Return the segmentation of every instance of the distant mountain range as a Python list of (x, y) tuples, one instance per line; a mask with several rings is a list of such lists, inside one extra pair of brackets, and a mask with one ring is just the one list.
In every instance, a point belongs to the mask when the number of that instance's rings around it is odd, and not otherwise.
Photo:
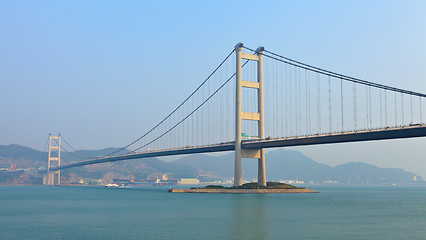
[[(332, 167), (328, 165), (319, 163), (297, 151), (291, 150), (278, 149), (278, 150), (266, 153), (266, 175), (268, 180), (278, 180), (282, 179), (293, 180), (302, 180), (306, 182), (322, 183), (328, 181), (336, 181), (346, 184), (369, 184), (392, 183), (412, 183), (414, 178), (419, 182), (423, 182), (423, 179), (415, 174), (402, 169), (392, 168), (380, 168), (370, 164), (359, 162), (352, 162)], [(234, 161), (234, 153), (218, 156), (189, 155), (173, 162), (176, 163), (193, 167), (200, 174), (207, 174), (228, 177), (233, 177)], [(250, 179), (257, 178), (257, 159), (243, 159), (243, 177)]]
[[(351, 162), (333, 167), (316, 162), (298, 151), (279, 149), (275, 151), (271, 151), (266, 154), (266, 174), (268, 180), (302, 180), (306, 183), (338, 182), (344, 184), (374, 184), (397, 183), (416, 183), (423, 182), (422, 178), (413, 173), (401, 169), (391, 168), (380, 168), (369, 164), (358, 162)], [(158, 177), (165, 173), (177, 178), (190, 178), (202, 175), (211, 179), (232, 178), (234, 166), (234, 153), (229, 153), (221, 155), (209, 155), (203, 154), (187, 155), (175, 161), (167, 162), (154, 158), (150, 158), (93, 165), (62, 170), (63, 182), (68, 183), (77, 182), (82, 178), (103, 179), (106, 183), (114, 178), (122, 178), (127, 179), (131, 174), (137, 178)], [(0, 168), (9, 168), (12, 164), (17, 163), (18, 168), (32, 168), (47, 167), (47, 153), (38, 151), (24, 146), (14, 144), (0, 147)], [(114, 147), (100, 150), (84, 150), (77, 152), (61, 152), (62, 164), (80, 161), (115, 151)], [(243, 177), (247, 180), (254, 180), (257, 176), (257, 159), (243, 159)], [(0, 176), (0, 184), (17, 182), (26, 183), (17, 177), (17, 173), (13, 173), (13, 180), (6, 181), (6, 171), (1, 171)], [(34, 179), (25, 175), (26, 179)]]

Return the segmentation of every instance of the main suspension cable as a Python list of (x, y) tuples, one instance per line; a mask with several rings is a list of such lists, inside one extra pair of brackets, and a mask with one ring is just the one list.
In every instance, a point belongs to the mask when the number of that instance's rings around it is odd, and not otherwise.
[[(376, 83), (371, 82), (356, 78), (337, 73), (316, 67), (297, 61), (277, 54), (269, 51), (265, 49), (264, 52), (271, 54), (272, 56), (270, 56), (264, 53), (263, 55), (294, 66), (316, 72), (333, 77), (338, 78), (340, 78), (347, 81), (355, 82), (361, 84), (375, 87), (402, 93), (416, 96), (425, 97), (426, 97), (426, 94), (424, 94), (403, 89), (397, 88)], [(244, 47), (245, 48), (251, 51), (255, 51), (254, 50)], [(280, 59), (273, 57), (273, 56), (279, 57)], [(284, 60), (281, 59), (286, 59)]]
[(78, 150), (77, 150), (69, 144), (69, 142), (65, 139), (63, 135), (59, 134), (60, 137), (61, 135), (61, 139), (73, 150), (74, 150), (74, 152), (78, 153), (83, 156), (88, 158), (92, 158), (94, 157), (85, 154)]
[(137, 142), (146, 136), (153, 131), (164, 122), (171, 116), (179, 109), (206, 83), (216, 72), (227, 60), (234, 52), (235, 50), (234, 48), (227, 56), (218, 66), (191, 94), (179, 105), (168, 115), (161, 121), (147, 132), (132, 142), (116, 151), (103, 156), (110, 156), (123, 150)]
[[(178, 126), (184, 121), (188, 118), (204, 105), (206, 103), (229, 82), (232, 78), (236, 76), (236, 73), (235, 73), (230, 77), (215, 91), (206, 99), (196, 108), (180, 121), (173, 126), (162, 134), (156, 138), (142, 146), (128, 153), (133, 153), (149, 145), (162, 137), (171, 131)], [(248, 60), (240, 67), (242, 68), (247, 64), (249, 60)]]
[[(86, 159), (86, 157), (79, 156), (75, 154), (74, 153), (69, 151), (62, 146), (56, 138), (52, 138), (61, 149), (66, 152), (75, 157), (83, 159)], [(59, 136), (61, 136), (60, 133)], [(62, 138), (63, 140), (63, 137)]]

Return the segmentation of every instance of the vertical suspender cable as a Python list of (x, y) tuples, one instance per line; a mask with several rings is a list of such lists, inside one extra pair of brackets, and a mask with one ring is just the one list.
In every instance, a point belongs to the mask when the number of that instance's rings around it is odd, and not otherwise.
[[(210, 118), (208, 114), (208, 111), (210, 102), (211, 101), (207, 102), (204, 108), (205, 115), (205, 119), (204, 120), (205, 124), (203, 129), (205, 132), (205, 145), (208, 145), (209, 141), (210, 129)], [(209, 89), (210, 89), (209, 85), (210, 85), (208, 82), (207, 86), (207, 90), (206, 88), (207, 93), (206, 96), (208, 96), (210, 92)], [(205, 99), (204, 95), (203, 97), (203, 101)]]
[[(174, 129), (170, 132), (171, 144), (171, 148), (174, 148), (175, 147), (176, 129)], [(146, 144), (148, 144), (147, 146), (147, 150), (150, 151), (154, 150), (153, 149), (152, 144), (150, 144), (154, 137), (150, 135), (148, 139), (147, 140)], [(171, 126), (167, 126), (168, 129), (172, 126), (175, 121), (175, 117), (178, 112), (177, 110), (170, 118), (168, 124)], [(151, 134), (155, 136), (157, 134)]]
[[(179, 149), (183, 141), (183, 134), (184, 136), (183, 130), (183, 126), (181, 123), (178, 128), (179, 130), (178, 147)], [(183, 107), (182, 107), (178, 114), (178, 123), (181, 119), (181, 116), (183, 116)], [(157, 140), (156, 142), (158, 142)]]
[(289, 68), (289, 100), (289, 124), (290, 136), (294, 135), (293, 134), (292, 119), (292, 87), (292, 72), (290, 66)]
[(332, 133), (332, 123), (331, 108), (331, 79), (329, 75), (328, 80), (328, 84), (329, 106), (329, 133)]
[(318, 133), (321, 133), (321, 113), (320, 106), (321, 108), (320, 99), (320, 76), (317, 72), (317, 119), (318, 129)]
[[(189, 118), (185, 120), (187, 124), (186, 125), (186, 133), (185, 131), (186, 137), (186, 145), (185, 143), (184, 148), (185, 146), (189, 146), (190, 144), (191, 131), (190, 128), (191, 127), (190, 124), (190, 118)], [(189, 104), (190, 103), (186, 104), (187, 113), (186, 111), (184, 117), (188, 115), (187, 114), (192, 110), (190, 109), (189, 108)]]
[[(196, 113), (197, 115), (195, 117), (196, 126), (195, 127), (195, 137), (197, 145), (197, 146), (201, 146), (201, 135), (200, 137), (201, 131), (201, 114), (202, 109), (199, 109)], [(198, 103), (200, 102), (201, 93), (199, 91), (197, 94), (197, 98), (195, 102), (195, 103), (198, 107)]]
[[(182, 127), (182, 141), (181, 145), (184, 146), (185, 146), (185, 135), (187, 135), (185, 131), (185, 121), (183, 121), (182, 124), (181, 129)], [(185, 114), (185, 103), (182, 108), (182, 118), (184, 118)]]
[[(178, 141), (179, 134), (179, 129), (178, 126), (174, 132), (174, 148), (178, 148), (177, 147), (179, 140)], [(174, 116), (172, 123), (173, 125), (176, 122), (178, 122), (179, 109)]]
[(275, 69), (274, 73), (275, 79), (275, 85), (276, 99), (273, 101), (277, 102), (275, 103), (276, 119), (276, 136), (279, 137), (281, 136), (280, 131), (279, 122), (280, 116), (279, 107), (280, 101), (279, 84), (279, 66), (278, 61), (275, 60)]
[(299, 114), (299, 135), (302, 135), (302, 130), (301, 132), (302, 126), (301, 115), (302, 111), (301, 104), (301, 82), (300, 71), (300, 67), (298, 70), (298, 91), (299, 95), (298, 93), (299, 98), (298, 103), (299, 101), (299, 112), (298, 110)]
[(387, 92), (385, 89), (384, 91), (385, 107), (385, 127), (388, 127), (388, 123), (387, 116), (388, 116), (387, 111)]
[(380, 106), (380, 128), (383, 128), (382, 108), (382, 89), (379, 89)]
[(275, 83), (274, 64), (274, 60), (272, 60), (271, 67), (272, 68), (271, 75), (271, 89), (272, 93), (271, 110), (272, 120), (271, 124), (272, 132), (272, 136), (276, 136), (274, 135), (275, 133), (275, 91), (274, 87)]
[[(200, 110), (196, 112), (196, 129), (195, 127), (196, 135), (196, 142), (197, 146), (203, 145), (201, 143), (201, 139), (199, 135), (201, 132), (201, 108)], [(200, 95), (200, 94), (198, 91), (197, 96), (196, 103), (198, 106)]]
[(271, 67), (272, 66), (268, 66), (271, 65), (272, 59), (268, 59), (267, 74), (268, 72), (268, 83), (267, 81), (268, 91), (267, 89), (268, 94), (267, 97), (269, 101), (268, 112), (269, 119), (268, 122), (269, 135), (267, 136), (273, 136), (273, 101), (271, 92), (273, 89), (271, 88), (273, 81), (272, 76), (273, 76), (270, 71)]
[(366, 129), (369, 129), (369, 107), (368, 102), (369, 104), (368, 97), (368, 86), (366, 86), (365, 90), (366, 88)]
[(316, 106), (317, 112), (317, 118), (316, 116), (317, 124), (317, 131), (315, 132), (319, 133), (320, 133), (320, 132), (319, 128), (320, 130), (319, 117), (319, 93), (318, 88), (319, 88), (318, 84), (319, 86), (318, 72), (316, 75), (316, 88), (317, 108)]
[[(191, 124), (190, 122), (191, 118), (188, 118), (185, 120), (187, 124), (186, 125), (186, 139), (187, 137), (186, 145), (183, 146), (185, 147), (190, 145), (190, 141), (192, 132), (190, 128), (191, 128)], [(191, 110), (190, 106), (190, 102), (189, 101), (186, 105), (186, 107), (187, 111), (186, 111), (184, 116), (188, 116), (187, 115)]]
[(423, 123), (422, 118), (422, 99), (419, 95), (419, 99), (420, 113), (420, 123)]
[[(215, 106), (216, 96), (215, 96), (211, 99), (209, 108), (207, 108), (207, 109), (209, 113), (210, 122), (209, 127), (210, 132), (209, 137), (209, 145), (213, 143), (214, 141), (216, 132), (214, 128), (216, 120), (215, 113)], [(210, 94), (215, 91), (215, 87), (216, 75), (215, 73), (213, 80), (211, 88), (211, 90), (208, 95), (208, 96), (212, 95)]]
[[(208, 120), (208, 116), (207, 107), (208, 105), (206, 104), (203, 109), (204, 113), (203, 120), (203, 127), (202, 131), (204, 132), (204, 145), (207, 145), (208, 143), (208, 127), (209, 129)], [(203, 101), (205, 100), (204, 91), (203, 93)], [(205, 91), (208, 91), (208, 89), (206, 86)], [(207, 93), (206, 95), (208, 95)]]
[(354, 112), (354, 130), (358, 129), (357, 128), (357, 103), (356, 84), (354, 81), (353, 86), (353, 100), (354, 108), (353, 106)]
[(269, 81), (270, 83), (269, 74), (269, 58), (265, 58), (265, 59), (266, 71), (265, 70), (266, 75), (264, 81), (264, 85), (266, 81), (266, 88), (264, 88), (265, 100), (265, 122), (266, 133), (265, 136), (270, 136), (269, 129), (270, 122), (269, 107), (269, 99), (270, 97), (268, 93), (269, 93)]
[[(180, 124), (178, 128), (179, 128), (182, 133), (179, 134), (179, 149), (183, 143), (184, 145), (184, 122), (181, 123), (183, 124)], [(185, 108), (184, 104), (181, 109), (178, 121), (179, 121), (183, 118), (184, 114), (184, 106)], [(158, 140), (157, 142), (159, 142)]]
[(298, 110), (297, 93), (297, 70), (295, 65), (294, 70), (294, 89), (295, 105), (295, 123), (296, 137), (298, 134)]
[(342, 132), (344, 132), (344, 118), (343, 103), (343, 81), (341, 78), (341, 122)]
[(273, 132), (274, 136), (273, 134), (274, 138), (276, 135), (275, 135), (277, 130), (276, 126), (277, 120), (277, 113), (278, 113), (276, 108), (277, 104), (277, 96), (276, 91), (277, 93), (276, 84), (276, 78), (275, 74), (276, 70), (276, 61), (273, 61), (274, 65), (273, 63), (272, 73), (273, 83), (272, 87), (273, 93), (273, 102), (272, 100), (273, 106), (273, 130), (274, 128)]
[(413, 107), (412, 100), (412, 96), (410, 93), (410, 109), (411, 109), (410, 113), (411, 119), (410, 123), (413, 123)]
[[(218, 121), (219, 129), (217, 130), (219, 134), (218, 133), (218, 138), (216, 142), (217, 143), (224, 142), (223, 136), (223, 130), (224, 128), (222, 122), (223, 124), (223, 120), (224, 114), (223, 115), (224, 110), (223, 105), (224, 107), (223, 100), (224, 102), (223, 98), (225, 97), (223, 93), (224, 93), (224, 89), (220, 90), (219, 101), (220, 103), (217, 107), (220, 114), (219, 115)], [(219, 76), (219, 82), (218, 86), (221, 86), (222, 82), (222, 68), (220, 68)]]
[(305, 112), (306, 126), (305, 135), (309, 134), (308, 133), (308, 93), (307, 89), (308, 89), (307, 75), (308, 71), (306, 69), (305, 71)]
[(308, 118), (309, 124), (308, 122), (309, 133), (311, 133), (311, 102), (310, 97), (311, 99), (310, 90), (310, 85), (311, 87), (310, 81), (311, 83), (310, 78), (310, 73), (308, 70), (308, 103), (309, 101), (308, 110)]
[[(231, 138), (229, 139), (234, 139), (235, 136), (232, 134), (236, 132), (235, 126), (236, 118), (235, 120), (236, 112), (235, 114), (236, 108), (235, 109), (236, 103), (236, 98), (234, 94), (236, 93), (236, 71), (235, 74), (234, 78), (232, 82), (231, 96), (232, 100), (232, 112), (231, 110), (232, 121), (231, 136), (230, 134)], [(232, 70), (235, 65), (236, 67), (236, 57), (233, 57), (232, 60), (232, 66), (231, 68)], [(236, 54), (235, 52), (234, 54)]]
[[(225, 141), (228, 141), (228, 137), (227, 134), (229, 131), (228, 127), (230, 122), (228, 116), (229, 118), (229, 107), (228, 109), (229, 103), (229, 95), (228, 88), (229, 90), (229, 85), (224, 89), (225, 93), (225, 101), (224, 105), (225, 109), (224, 127), (225, 135), (224, 133), (225, 139)], [(225, 78), (229, 77), (228, 76), (228, 64), (226, 64), (225, 67)]]
[[(175, 142), (175, 137), (176, 133), (175, 135), (176, 130), (174, 128), (171, 133), (171, 136), (170, 136), (172, 140), (172, 142), (171, 147), (174, 148)], [(174, 123), (174, 117), (175, 115), (173, 114), (170, 121), (170, 127), (172, 124), (173, 121)]]
[[(221, 91), (216, 95), (217, 99), (216, 107), (217, 115), (217, 121), (216, 126), (217, 128), (215, 129), (216, 133), (216, 138), (214, 143), (220, 143), (222, 134), (221, 133), (222, 128), (221, 124), (222, 116), (222, 110), (221, 106), (223, 106), (222, 101), (222, 91)], [(220, 68), (219, 74), (218, 87), (221, 85), (222, 75), (222, 68)], [(215, 90), (216, 92), (216, 88), (215, 86)]]
[(404, 106), (403, 99), (403, 95), (401, 92), (401, 103), (402, 117), (402, 124), (403, 126), (405, 122), (404, 119)]
[(279, 104), (280, 102), (278, 96), (279, 89), (278, 85), (279, 81), (278, 76), (278, 63), (279, 62), (275, 61), (275, 74), (276, 84), (275, 88), (276, 94), (277, 99), (275, 99), (276, 105), (276, 131), (277, 137), (280, 137), (279, 130)]
[(284, 74), (285, 96), (284, 95), (285, 99), (285, 132), (286, 136), (289, 136), (288, 127), (288, 108), (287, 104), (288, 96), (287, 92), (288, 88), (287, 83), (287, 64), (285, 64), (284, 67)]
[[(190, 146), (194, 146), (195, 145), (194, 142), (194, 114), (192, 114), (191, 117), (191, 141)], [(194, 109), (194, 98), (192, 98), (191, 101), (191, 109)]]
[(370, 128), (372, 128), (372, 111), (371, 96), (371, 86), (369, 86), (369, 108), (370, 124)]
[(396, 92), (394, 92), (394, 96), (395, 110), (395, 126), (397, 127), (398, 126), (397, 121), (397, 101)]
[(283, 110), (284, 101), (285, 101), (283, 97), (284, 97), (283, 92), (283, 64), (280, 64), (280, 76), (281, 92), (281, 110), (280, 108), (281, 116), (281, 130), (282, 132), (281, 137), (284, 137), (286, 133), (284, 131), (284, 118), (283, 114), (284, 108)]
[[(210, 122), (209, 126), (210, 132), (209, 144), (212, 144), (214, 141), (216, 135), (216, 131), (214, 128), (216, 120), (215, 111), (216, 100), (217, 100), (215, 95), (209, 102), (210, 102), (210, 106), (208, 109), (210, 117)], [(217, 74), (213, 75), (213, 82), (211, 87), (211, 91), (209, 91), (209, 95), (206, 96), (210, 96), (211, 93), (215, 91), (216, 83), (216, 75)]]

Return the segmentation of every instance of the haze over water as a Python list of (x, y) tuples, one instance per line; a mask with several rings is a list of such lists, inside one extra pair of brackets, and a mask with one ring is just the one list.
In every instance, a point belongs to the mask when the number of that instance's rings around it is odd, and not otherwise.
[(167, 192), (167, 187), (154, 187), (109, 189), (102, 187), (58, 187), (36, 186), (2, 186), (0, 190), (0, 239), (7, 239), (422, 239), (426, 238), (426, 186), (315, 186), (314, 190), (320, 190), (319, 194), (279, 194), (257, 195), (245, 194), (241, 195), (227, 194), (172, 194)]

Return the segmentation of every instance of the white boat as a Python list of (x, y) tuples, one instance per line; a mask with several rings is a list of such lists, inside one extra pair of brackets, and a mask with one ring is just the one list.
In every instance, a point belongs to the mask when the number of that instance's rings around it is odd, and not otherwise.
[(119, 186), (119, 185), (114, 183), (110, 183), (106, 185), (105, 186), (105, 187), (110, 188), (118, 188)]

